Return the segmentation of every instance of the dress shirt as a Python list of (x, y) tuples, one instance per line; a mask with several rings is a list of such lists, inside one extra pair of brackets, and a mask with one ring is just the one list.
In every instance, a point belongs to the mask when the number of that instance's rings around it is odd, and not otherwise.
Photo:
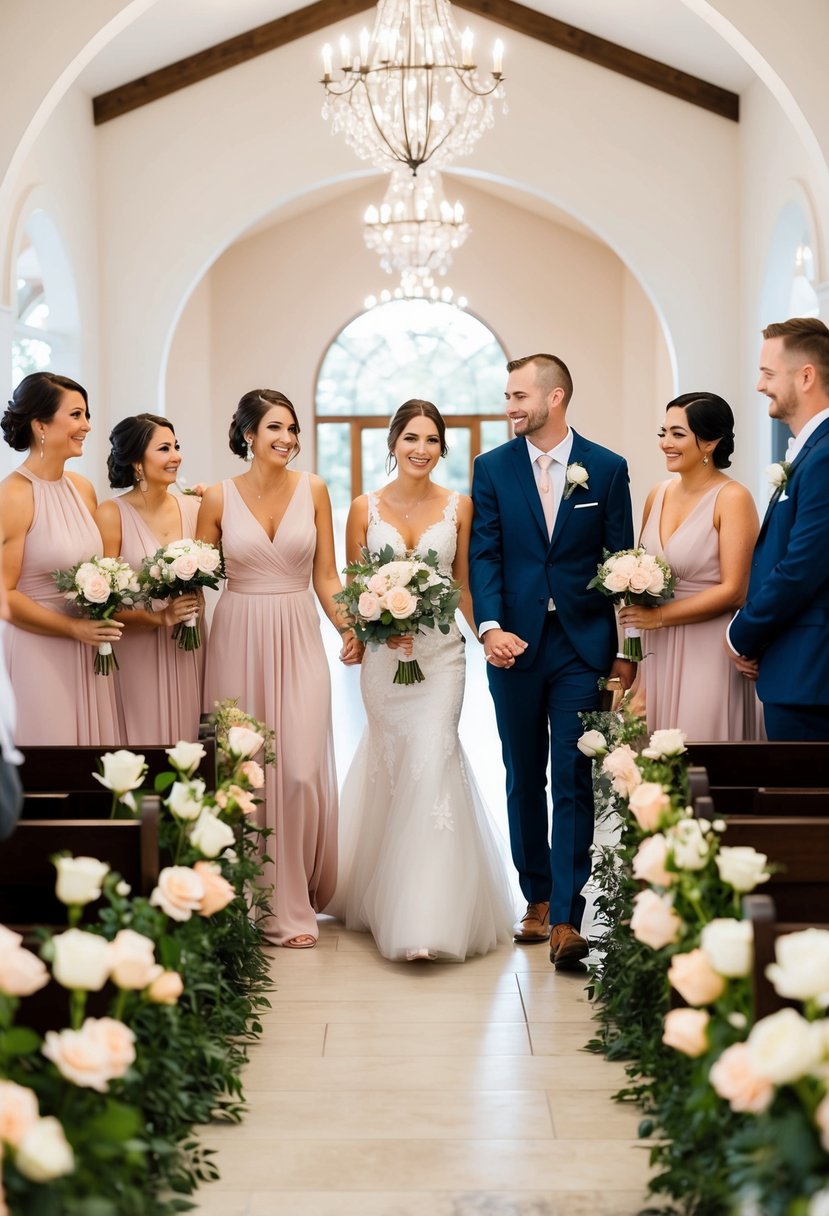
[(793, 436), (789, 441), (784, 459), (790, 463), (794, 461), (808, 439), (821, 424), (829, 418), (829, 407), (814, 415), (801, 429), (797, 436)]

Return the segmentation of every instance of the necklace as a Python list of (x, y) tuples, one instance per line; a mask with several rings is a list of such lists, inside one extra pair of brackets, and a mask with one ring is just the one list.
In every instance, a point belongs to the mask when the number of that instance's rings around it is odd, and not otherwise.
[(409, 506), (409, 510), (403, 511), (401, 508), (401, 513), (404, 519), (408, 520), (410, 513), (420, 506), (430, 493), (432, 487), (430, 483), (423, 494)]

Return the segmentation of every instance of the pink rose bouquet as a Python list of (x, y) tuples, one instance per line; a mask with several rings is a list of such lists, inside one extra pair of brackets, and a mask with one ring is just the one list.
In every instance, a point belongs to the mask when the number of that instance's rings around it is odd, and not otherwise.
[[(588, 589), (594, 588), (617, 604), (636, 604), (655, 607), (672, 597), (676, 579), (667, 563), (662, 559), (648, 553), (641, 547), (612, 554), (605, 553), (603, 562), (599, 564), (597, 574), (588, 585)], [(623, 649), (624, 656), (634, 662), (640, 662), (643, 658), (640, 633), (637, 629), (626, 628)]]
[[(95, 620), (109, 620), (121, 607), (132, 608), (139, 598), (140, 590), (137, 575), (128, 564), (120, 559), (94, 556), (87, 561), (78, 563), (67, 571), (54, 571), (53, 576), (58, 588), (82, 616)], [(94, 673), (107, 676), (119, 665), (110, 642), (102, 642), (98, 645), (94, 663)]]
[[(396, 559), (392, 547), (387, 546), (376, 556), (364, 549), (361, 561), (351, 563), (345, 569), (349, 584), (333, 598), (343, 605), (348, 622), (358, 639), (375, 647), (393, 636), (408, 636), (436, 627), (444, 634), (448, 633), (460, 600), (461, 590), (457, 582), (439, 570), (437, 554), (432, 549), (423, 557), (414, 552), (403, 559)], [(425, 677), (416, 659), (399, 660), (393, 682), (407, 685), (422, 681)]]
[[(195, 593), (205, 587), (218, 589), (220, 579), (225, 577), (221, 552), (215, 546), (188, 538), (184, 538), (170, 543), (144, 559), (138, 578), (145, 604), (151, 609), (155, 602)], [(172, 635), (182, 649), (189, 651), (197, 649), (201, 644), (197, 613), (175, 626)]]

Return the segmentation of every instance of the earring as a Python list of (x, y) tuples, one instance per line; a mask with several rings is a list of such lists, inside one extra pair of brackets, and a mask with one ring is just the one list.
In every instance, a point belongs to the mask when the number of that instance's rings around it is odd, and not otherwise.
[(702, 462), (703, 466), (707, 466), (709, 463), (709, 458), (707, 454), (704, 457)]
[(45, 432), (42, 431), (40, 438), (40, 459), (43, 460), (44, 459), (45, 437)]
[(253, 458), (253, 451), (251, 439), (249, 437), (245, 437), (247, 448), (247, 452), (246, 459), (250, 462)]
[(138, 477), (138, 488), (142, 493), (146, 493), (148, 489), (148, 484), (144, 476), (142, 467), (139, 465), (136, 469)]

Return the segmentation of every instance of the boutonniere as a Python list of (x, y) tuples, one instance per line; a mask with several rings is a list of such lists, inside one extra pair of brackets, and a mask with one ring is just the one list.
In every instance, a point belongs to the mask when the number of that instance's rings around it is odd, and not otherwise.
[(565, 486), (563, 494), (563, 499), (568, 499), (576, 488), (588, 489), (589, 472), (581, 462), (573, 462), (567, 466), (565, 476)]
[(775, 495), (784, 491), (789, 479), (791, 470), (791, 463), (785, 460), (769, 465), (766, 470), (766, 475)]

